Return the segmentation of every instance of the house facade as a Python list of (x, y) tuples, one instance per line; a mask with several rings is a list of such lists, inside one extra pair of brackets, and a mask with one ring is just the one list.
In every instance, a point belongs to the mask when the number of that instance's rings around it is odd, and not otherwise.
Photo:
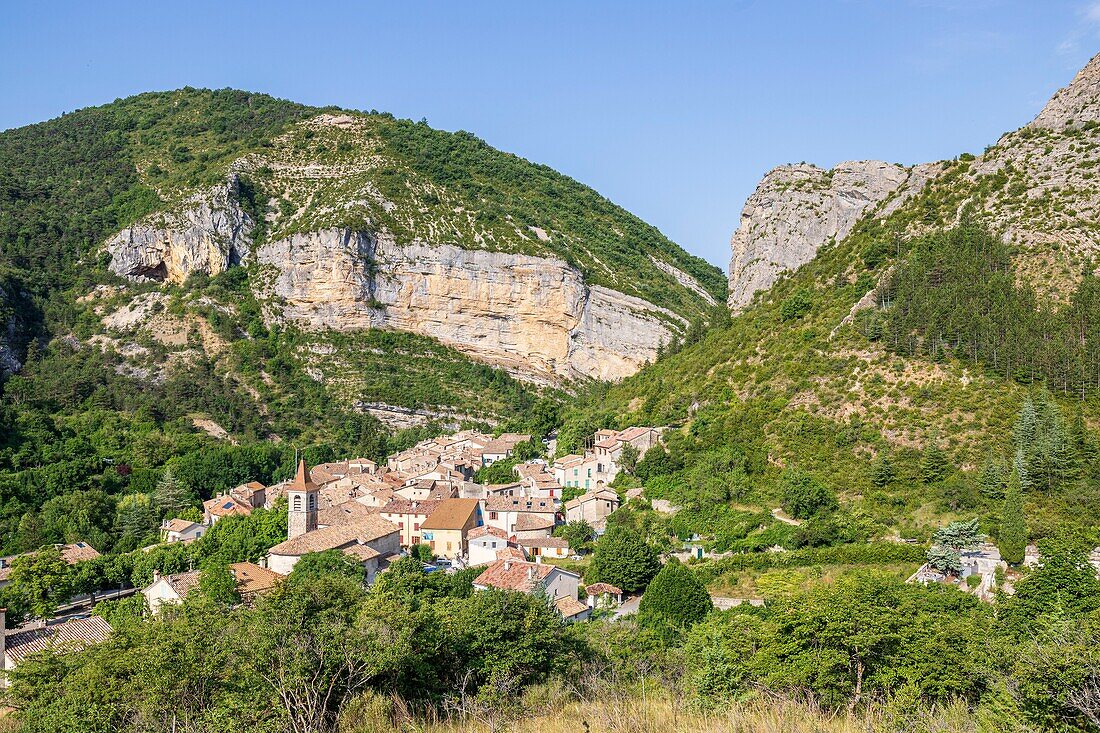
[(450, 559), (454, 559), (465, 555), (467, 550), (467, 536), (469, 532), (482, 524), (480, 502), (476, 499), (451, 498), (441, 501), (433, 512), (421, 525), (421, 535), (423, 542), (429, 544), (435, 556)]

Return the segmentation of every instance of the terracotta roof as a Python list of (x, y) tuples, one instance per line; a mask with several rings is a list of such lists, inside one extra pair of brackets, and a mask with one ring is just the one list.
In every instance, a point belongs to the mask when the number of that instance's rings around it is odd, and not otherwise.
[(636, 427), (629, 427), (618, 434), (619, 439), (625, 441), (631, 441), (648, 433), (654, 428), (634, 426)]
[(441, 502), (438, 500), (425, 500), (417, 502), (405, 499), (393, 498), (379, 509), (380, 513), (429, 516), (434, 512)]
[(496, 559), (499, 560), (509, 559), (523, 561), (527, 561), (527, 556), (521, 548), (511, 546), (507, 546), (496, 550)]
[(318, 526), (331, 526), (351, 523), (379, 513), (379, 509), (366, 506), (354, 500), (350, 500), (336, 505), (319, 510), (317, 517)]
[(576, 454), (570, 454), (557, 459), (553, 464), (555, 468), (567, 468), (584, 462), (584, 457)]
[(203, 502), (204, 511), (212, 516), (221, 517), (236, 515), (248, 516), (252, 510), (251, 506), (230, 495), (223, 495)]
[(199, 585), (200, 575), (200, 571), (195, 570), (182, 573), (163, 576), (162, 577), (177, 594), (182, 599), (186, 597), (189, 593)]
[(471, 530), (468, 534), (468, 539), (474, 539), (489, 535), (504, 539), (507, 539), (507, 533), (498, 528), (487, 525), (482, 525)]
[(563, 596), (555, 599), (554, 604), (555, 608), (562, 617), (567, 620), (587, 611), (588, 609), (587, 605), (569, 596)]
[(614, 595), (618, 595), (622, 594), (622, 589), (607, 583), (593, 583), (585, 587), (585, 591), (589, 596), (600, 595), (607, 593)]
[(510, 511), (556, 514), (556, 507), (553, 501), (546, 499), (500, 496), (490, 496), (485, 499), (486, 509), (490, 511)]
[[(69, 565), (99, 557), (100, 553), (84, 542), (62, 545), (55, 545), (60, 551), (62, 559)], [(0, 582), (8, 579), (12, 569), (12, 564), (17, 558), (32, 555), (38, 551), (34, 551), (18, 555), (8, 556), (0, 558)]]
[(479, 505), (479, 499), (463, 499), (451, 498), (441, 501), (432, 513), (421, 525), (421, 529), (439, 530), (452, 529), (461, 529), (467, 526), (470, 522), (475, 520)]
[(180, 533), (189, 531), (193, 528), (202, 526), (190, 521), (179, 518), (173, 518), (173, 519), (166, 521), (162, 527), (163, 530), (170, 532), (175, 532)]
[(52, 648), (75, 651), (92, 644), (103, 642), (110, 636), (112, 629), (106, 620), (96, 615), (85, 618), (72, 619), (63, 623), (6, 634), (6, 653), (13, 661), (18, 662), (30, 654)]
[(317, 552), (339, 548), (354, 543), (365, 544), (400, 531), (398, 526), (377, 516), (372, 516), (365, 519), (347, 524), (327, 527), (308, 532), (278, 544), (271, 548), (269, 552), (276, 555), (299, 556), (312, 552)]
[(553, 517), (548, 517), (533, 513), (524, 512), (517, 517), (514, 529), (517, 531), (529, 531), (547, 529), (551, 528), (555, 525), (555, 521)]
[(78, 542), (61, 546), (61, 555), (67, 564), (71, 565), (80, 562), (94, 559), (100, 557), (100, 553), (89, 545), (83, 542)]
[(341, 549), (344, 554), (362, 561), (369, 560), (380, 556), (380, 553), (367, 545), (359, 544), (355, 544), (348, 547)]
[(599, 490), (586, 493), (566, 502), (566, 508), (574, 508), (590, 501), (601, 499), (608, 500), (616, 502), (620, 501), (618, 494), (610, 489), (599, 489)]
[(491, 564), (473, 581), (474, 585), (486, 586), (504, 590), (510, 590), (524, 592), (531, 592), (547, 577), (555, 566), (538, 563), (507, 559), (498, 559)]
[(595, 447), (606, 448), (614, 448), (619, 444), (620, 440), (614, 437), (610, 437), (595, 443)]
[(242, 594), (251, 594), (269, 590), (282, 580), (282, 576), (267, 569), (250, 562), (241, 562), (239, 563), (231, 563), (229, 567), (232, 575), (237, 582), (237, 591)]
[(565, 538), (551, 537), (541, 537), (539, 538), (517, 538), (516, 543), (524, 547), (539, 548), (556, 548), (569, 549), (569, 542)]
[(305, 491), (316, 490), (317, 486), (308, 475), (304, 459), (300, 460), (298, 466), (296, 474), (294, 478), (287, 487), (287, 491)]

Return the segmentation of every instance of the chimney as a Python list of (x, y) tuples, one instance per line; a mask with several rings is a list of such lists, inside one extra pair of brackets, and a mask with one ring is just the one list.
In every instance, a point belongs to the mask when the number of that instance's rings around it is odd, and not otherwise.
[(535, 567), (527, 567), (527, 580), (535, 580)]
[(161, 574), (159, 570), (158, 569), (154, 569), (152, 574), (153, 582), (154, 583), (158, 582), (161, 578)]
[(503, 564), (503, 568), (505, 571), (509, 571), (511, 567), (512, 563), (512, 561), (510, 558), (506, 558)]

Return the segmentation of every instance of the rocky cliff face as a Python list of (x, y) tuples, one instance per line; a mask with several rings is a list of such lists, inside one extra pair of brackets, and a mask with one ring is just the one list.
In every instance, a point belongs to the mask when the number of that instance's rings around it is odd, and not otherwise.
[(268, 289), (281, 303), (279, 316), (309, 329), (354, 330), (368, 328), (398, 329), (426, 335), (527, 378), (549, 383), (582, 377), (615, 380), (634, 372), (674, 336), (670, 324), (682, 324), (682, 319), (642, 300), (602, 287), (586, 285), (580, 273), (562, 260), (423, 243), (399, 244), (392, 238), (347, 230), (327, 230), (294, 235), (259, 246), (256, 261), (271, 272)]
[(734, 311), (748, 305), (756, 292), (769, 288), (782, 275), (810, 261), (821, 247), (831, 240), (843, 239), (862, 216), (899, 189), (909, 179), (910, 171), (904, 167), (879, 161), (843, 162), (830, 171), (806, 164), (780, 166), (768, 173), (747, 201), (741, 215), (740, 224), (731, 241), (732, 253), (729, 284), (729, 305)]
[(0, 376), (5, 376), (19, 371), (23, 367), (17, 352), (20, 327), (20, 323), (14, 308), (14, 298), (0, 285)]
[(226, 184), (191, 198), (174, 212), (150, 216), (121, 231), (106, 242), (105, 247), (112, 257), (110, 270), (116, 274), (138, 280), (152, 280), (182, 283), (191, 272), (219, 273), (232, 265), (242, 263), (249, 253), (252, 222), (237, 202), (237, 179), (233, 175)]
[(770, 172), (747, 201), (732, 243), (729, 305), (735, 311), (749, 304), (754, 293), (770, 287), (780, 276), (811, 260), (828, 241), (844, 239), (861, 217), (871, 213), (883, 219), (900, 212), (905, 234), (916, 235), (931, 228), (954, 226), (965, 209), (1016, 247), (1016, 273), (1030, 282), (1042, 296), (1062, 302), (1086, 265), (1100, 257), (1100, 185), (1094, 172), (1100, 161), (1100, 54), (1054, 95), (1032, 123), (1006, 135), (979, 155), (961, 155), (957, 160), (923, 164), (908, 169), (880, 162), (843, 163), (828, 173), (810, 165), (783, 166)]

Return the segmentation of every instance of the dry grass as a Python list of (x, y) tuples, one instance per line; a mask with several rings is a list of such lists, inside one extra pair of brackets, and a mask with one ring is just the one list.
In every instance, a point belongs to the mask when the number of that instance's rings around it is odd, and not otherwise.
[(388, 730), (409, 733), (982, 733), (999, 730), (972, 713), (962, 703), (933, 709), (896, 711), (885, 706), (866, 713), (829, 712), (807, 703), (783, 699), (762, 699), (716, 711), (704, 711), (693, 708), (680, 699), (660, 690), (649, 695), (641, 691), (608, 694), (593, 702), (556, 700), (535, 709), (527, 707), (509, 714), (487, 714), (482, 712), (443, 721), (417, 719), (387, 704), (368, 705), (374, 712), (345, 717), (339, 733), (381, 733)]

